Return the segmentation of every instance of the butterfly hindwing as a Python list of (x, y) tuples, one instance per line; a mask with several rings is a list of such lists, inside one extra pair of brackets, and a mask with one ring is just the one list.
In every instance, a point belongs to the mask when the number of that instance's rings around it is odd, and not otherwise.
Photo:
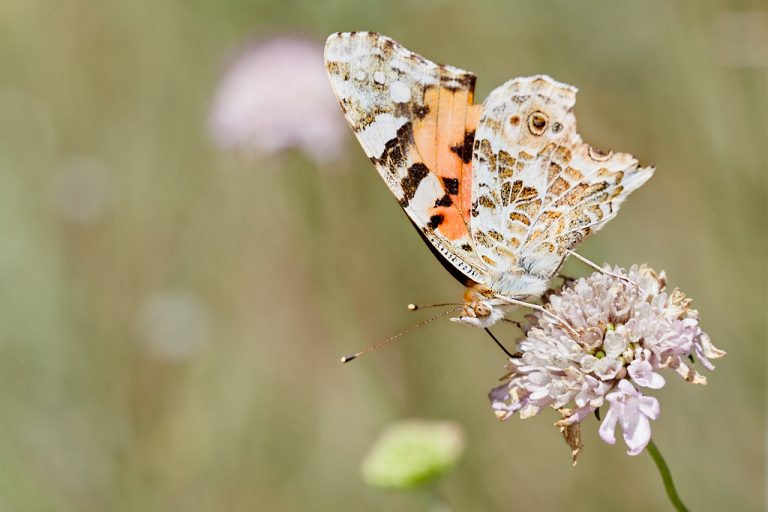
[(369, 32), (333, 34), (326, 43), (325, 60), (331, 83), (348, 121), (367, 155), (413, 222), (441, 256), (468, 278), (476, 282), (483, 282), (482, 265), (477, 258), (468, 226), (470, 216), (472, 171), (471, 150), (481, 106), (472, 104), (475, 79), (474, 74), (449, 66), (439, 65), (407, 50), (390, 38)]
[(590, 233), (600, 228), (617, 213), (619, 206), (628, 195), (649, 179), (653, 172), (653, 168), (638, 168), (638, 161), (630, 155), (622, 153), (603, 153), (582, 142), (576, 131), (576, 122), (573, 112), (576, 89), (545, 76), (535, 76), (511, 80), (493, 91), (483, 104), (483, 114), (478, 126), (474, 143), (472, 231), (478, 253), (485, 264), (498, 271), (507, 272), (518, 270), (545, 278), (552, 277), (570, 249)]

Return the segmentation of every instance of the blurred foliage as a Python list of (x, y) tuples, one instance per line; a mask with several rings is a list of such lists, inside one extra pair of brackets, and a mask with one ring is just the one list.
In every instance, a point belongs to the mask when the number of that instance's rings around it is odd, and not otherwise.
[[(550, 0), (408, 1), (168, 1), (2, 0), (0, 20), (0, 260), (0, 510), (187, 510), (419, 510), (409, 497), (370, 490), (359, 480), (359, 463), (378, 432), (391, 420), (407, 416), (451, 418), (463, 426), (470, 449), (464, 462), (442, 482), (442, 493), (456, 510), (662, 510), (668, 505), (650, 457), (632, 457), (599, 441), (596, 422), (584, 424), (584, 450), (575, 469), (550, 416), (499, 424), (485, 397), (503, 371), (504, 356), (483, 333), (441, 321), (412, 334), (395, 346), (342, 367), (337, 358), (416, 321), (404, 304), (457, 299), (462, 289), (433, 259), (351, 137), (346, 158), (322, 169), (297, 153), (278, 161), (242, 161), (218, 154), (207, 139), (206, 122), (212, 93), (228, 59), (248, 39), (293, 32), (319, 40), (337, 30), (377, 30), (430, 58), (477, 72), (479, 99), (509, 77), (544, 72), (580, 88), (577, 110), (581, 135), (596, 146), (631, 152), (659, 169), (651, 181), (631, 197), (615, 220), (581, 247), (590, 259), (626, 266), (641, 261), (668, 272), (669, 282), (691, 296), (714, 343), (729, 352), (703, 389), (672, 381), (657, 395), (663, 408), (653, 434), (671, 467), (683, 499), (695, 510), (763, 510), (766, 475), (766, 181), (768, 106), (765, 39), (739, 29), (742, 18), (764, 29), (765, 3), (719, 0), (623, 2)], [(168, 350), (147, 350), (146, 319), (170, 317), (158, 336), (185, 336), (189, 314), (207, 334), (179, 357), (156, 357)], [(84, 160), (102, 174), (76, 173), (87, 184), (63, 188), (56, 177)], [(85, 185), (106, 195), (84, 212), (77, 192)], [(496, 333), (509, 344), (518, 334), (511, 326)], [(563, 270), (573, 276), (589, 272), (575, 261)]]

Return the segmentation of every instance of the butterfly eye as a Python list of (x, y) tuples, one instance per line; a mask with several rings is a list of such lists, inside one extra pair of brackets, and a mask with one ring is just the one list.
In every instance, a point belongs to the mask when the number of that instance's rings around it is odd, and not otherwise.
[(543, 134), (547, 127), (548, 119), (546, 115), (540, 111), (536, 111), (529, 116), (528, 121), (528, 126), (531, 133), (535, 135), (539, 135)]
[(563, 126), (561, 123), (557, 122), (555, 122), (552, 126), (552, 132), (554, 133), (558, 133), (562, 130)]
[(519, 116), (515, 115), (514, 115), (510, 117), (509, 122), (514, 126), (518, 124), (520, 120)]
[(473, 307), (474, 312), (477, 317), (482, 318), (488, 317), (492, 312), (490, 307), (482, 302), (477, 302)]

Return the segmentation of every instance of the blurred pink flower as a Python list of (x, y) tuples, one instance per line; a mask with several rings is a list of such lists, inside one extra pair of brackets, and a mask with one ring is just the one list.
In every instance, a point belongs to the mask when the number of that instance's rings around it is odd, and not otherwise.
[(243, 51), (224, 74), (215, 93), (210, 116), (210, 133), (215, 144), (222, 150), (235, 151), (257, 156), (270, 156), (289, 149), (299, 149), (317, 163), (325, 163), (338, 158), (343, 149), (347, 135), (347, 128), (337, 102), (329, 85), (323, 62), (323, 46), (318, 42), (294, 36), (282, 36), (252, 44)]

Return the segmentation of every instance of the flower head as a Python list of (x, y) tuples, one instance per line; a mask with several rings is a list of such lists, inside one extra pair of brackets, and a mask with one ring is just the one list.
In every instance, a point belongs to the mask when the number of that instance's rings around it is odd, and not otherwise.
[(222, 78), (214, 97), (210, 119), (211, 136), (218, 148), (263, 156), (269, 156), (290, 149), (298, 149), (318, 163), (325, 163), (338, 157), (342, 151), (347, 135), (347, 129), (328, 82), (323, 65), (322, 46), (319, 42), (293, 36), (282, 36), (252, 44), (237, 58)]
[[(550, 296), (545, 307), (553, 316), (538, 312), (532, 316), (524, 338), (518, 344), (519, 357), (511, 358), (507, 366), (509, 372), (502, 385), (492, 390), (489, 397), (498, 418), (507, 419), (517, 412), (523, 418), (533, 416), (548, 406), (560, 411), (562, 418), (557, 424), (565, 432), (607, 402), (610, 406), (600, 428), (600, 435), (608, 444), (613, 444), (615, 426), (620, 425), (631, 456), (640, 453), (650, 440), (650, 421), (659, 417), (659, 405), (657, 400), (642, 393), (641, 388), (660, 389), (666, 382), (658, 370), (672, 368), (689, 382), (705, 384), (707, 380), (690, 365), (688, 359), (698, 359), (708, 371), (714, 368), (710, 360), (726, 354), (711, 344), (708, 335), (699, 327), (699, 315), (682, 292), (676, 289), (667, 293), (665, 273), (657, 274), (646, 266), (634, 266), (627, 272), (621, 268), (607, 269), (615, 275), (597, 272), (586, 278), (579, 279), (559, 292)], [(568, 321), (568, 327), (553, 317)]]

